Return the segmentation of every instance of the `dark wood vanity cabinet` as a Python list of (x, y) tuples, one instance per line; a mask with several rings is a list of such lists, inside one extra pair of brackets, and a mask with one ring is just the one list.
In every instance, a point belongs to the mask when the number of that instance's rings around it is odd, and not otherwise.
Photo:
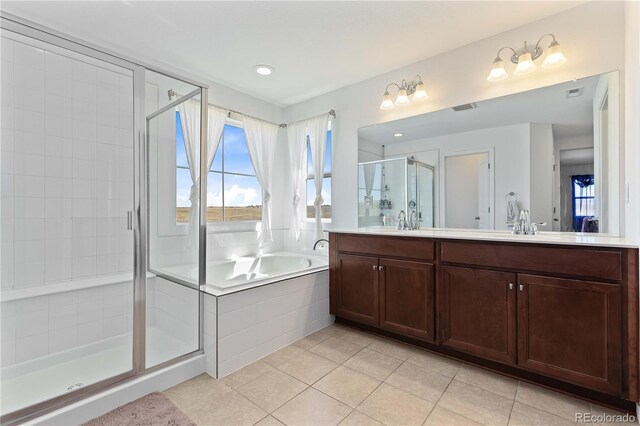
[(591, 388), (617, 394), (621, 392), (622, 369), (621, 284), (615, 284), (572, 280), (530, 275), (518, 275), (518, 364), (524, 368)]
[(594, 398), (599, 394), (638, 402), (638, 249), (490, 242), (330, 233), (331, 312), (341, 321), (364, 324), (394, 337), (412, 342), (421, 341), (426, 348), (469, 360), (477, 359), (480, 364), (517, 376)]
[(485, 358), (506, 363), (513, 363), (517, 362), (516, 343), (516, 274), (463, 267), (444, 266), (442, 270), (443, 274), (440, 319), (441, 345), (459, 350)]

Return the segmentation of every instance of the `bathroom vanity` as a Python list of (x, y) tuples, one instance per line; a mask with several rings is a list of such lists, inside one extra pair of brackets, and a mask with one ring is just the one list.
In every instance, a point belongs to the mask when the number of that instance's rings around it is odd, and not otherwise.
[(339, 322), (408, 342), (442, 354), (605, 404), (635, 411), (633, 402), (638, 400), (638, 248), (625, 239), (581, 234), (546, 233), (536, 236), (513, 236), (506, 232), (443, 230), (395, 231), (387, 228), (359, 228), (351, 230), (339, 230), (330, 232), (330, 310)]

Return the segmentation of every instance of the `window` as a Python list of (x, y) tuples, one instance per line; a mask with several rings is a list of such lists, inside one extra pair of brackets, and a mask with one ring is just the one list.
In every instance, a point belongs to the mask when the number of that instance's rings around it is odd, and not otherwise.
[[(332, 150), (332, 138), (331, 130), (327, 130), (327, 141), (325, 162), (323, 178), (322, 195), (324, 202), (321, 208), (321, 217), (324, 219), (331, 219), (332, 215), (331, 206), (331, 202)], [(306, 181), (307, 199), (307, 218), (311, 219), (315, 219), (315, 209), (314, 205), (316, 189), (315, 188), (313, 162), (312, 162), (310, 145), (307, 142), (307, 177)]]
[(575, 175), (571, 177), (572, 181), (572, 188), (573, 194), (572, 198), (573, 204), (573, 227), (574, 231), (581, 231), (584, 218), (589, 218), (595, 216), (594, 175)]
[[(244, 130), (240, 127), (226, 124), (212, 164), (207, 176), (207, 222), (260, 220), (262, 216), (262, 191), (254, 170), (247, 148)], [(176, 112), (176, 150), (177, 170), (176, 181), (177, 185), (176, 214), (177, 223), (184, 223), (189, 222), (190, 206), (189, 196), (192, 183), (187, 160), (179, 115)]]

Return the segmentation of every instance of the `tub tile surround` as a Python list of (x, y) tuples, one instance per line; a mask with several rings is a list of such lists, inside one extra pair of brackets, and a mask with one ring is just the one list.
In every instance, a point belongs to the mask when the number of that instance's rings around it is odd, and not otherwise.
[[(334, 318), (329, 314), (329, 300), (328, 271), (319, 272), (277, 282), (218, 297), (205, 294), (205, 346), (209, 348), (207, 355), (216, 349), (215, 361), (208, 360), (208, 374), (223, 377), (304, 337), (332, 323)], [(270, 359), (271, 363), (285, 362), (286, 355), (281, 353), (278, 359), (275, 354)], [(212, 370), (217, 363), (217, 371)]]
[[(618, 415), (622, 413), (534, 385), (522, 382), (470, 365), (449, 359), (422, 349), (339, 325), (333, 324), (303, 338), (218, 380), (203, 374), (164, 392), (186, 415), (199, 424), (258, 424), (379, 425), (384, 424), (431, 425), (456, 424), (525, 425), (548, 424), (558, 425), (575, 423), (577, 413)], [(312, 350), (327, 341), (340, 342), (358, 347), (356, 353), (339, 363)], [(292, 366), (312, 366), (313, 362), (324, 365), (322, 372), (313, 377)], [(386, 369), (364, 367), (366, 360), (386, 359)]]

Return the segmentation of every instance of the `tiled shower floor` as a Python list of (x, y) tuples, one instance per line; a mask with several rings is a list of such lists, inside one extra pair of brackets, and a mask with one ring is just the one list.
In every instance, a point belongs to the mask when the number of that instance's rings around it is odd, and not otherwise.
[(623, 414), (584, 401), (509, 378), (400, 343), (333, 324), (220, 380), (201, 375), (164, 392), (183, 412), (199, 425), (279, 425), (377, 425), (382, 424), (423, 425), (475, 425), (557, 425), (574, 423), (577, 413), (604, 414)]

